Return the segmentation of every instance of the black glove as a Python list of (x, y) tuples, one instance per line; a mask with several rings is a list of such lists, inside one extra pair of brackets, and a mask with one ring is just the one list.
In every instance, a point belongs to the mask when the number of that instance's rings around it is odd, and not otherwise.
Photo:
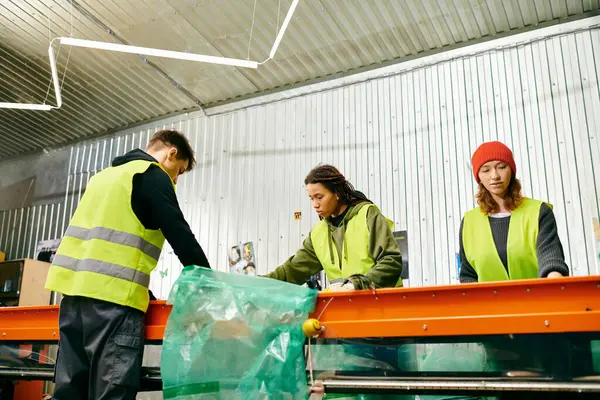
[(375, 286), (373, 282), (367, 277), (363, 275), (359, 274), (349, 276), (343, 283), (344, 284), (351, 282), (354, 286), (355, 290), (364, 290), (369, 289), (374, 290)]

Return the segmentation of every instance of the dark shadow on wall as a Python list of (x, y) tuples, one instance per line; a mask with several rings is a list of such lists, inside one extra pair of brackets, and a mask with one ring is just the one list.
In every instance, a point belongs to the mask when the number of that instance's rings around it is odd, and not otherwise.
[(365, 143), (350, 143), (342, 145), (338, 144), (332, 145), (325, 143), (321, 146), (300, 147), (296, 148), (258, 149), (254, 148), (246, 151), (235, 151), (230, 153), (231, 157), (261, 156), (270, 155), (295, 154), (296, 153), (300, 154), (318, 152), (336, 150), (348, 150), (369, 149), (379, 145), (379, 142), (369, 142)]
[(30, 206), (34, 196), (35, 177), (30, 177), (23, 180), (4, 187), (0, 187), (0, 211), (3, 210), (20, 208)]

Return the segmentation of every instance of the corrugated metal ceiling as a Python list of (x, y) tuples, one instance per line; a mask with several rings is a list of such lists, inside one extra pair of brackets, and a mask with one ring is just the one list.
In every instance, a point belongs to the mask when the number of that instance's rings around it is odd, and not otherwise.
[[(415, 0), (397, 1), (375, 0), (302, 0), (274, 59), (254, 70), (158, 58), (144, 59), (138, 56), (76, 48), (62, 47), (58, 56), (59, 74), (64, 77), (62, 109), (47, 112), (0, 109), (0, 159), (103, 133), (179, 111), (212, 105), (241, 96), (248, 95), (408, 57), (546, 22), (598, 11), (599, 0)], [(218, 1), (186, 0), (52, 0), (2, 0), (0, 6), (0, 102), (54, 102), (53, 90), (48, 90), (51, 76), (46, 53), (50, 38), (64, 36), (137, 45), (235, 58), (265, 59), (292, 0), (222, 0)]]

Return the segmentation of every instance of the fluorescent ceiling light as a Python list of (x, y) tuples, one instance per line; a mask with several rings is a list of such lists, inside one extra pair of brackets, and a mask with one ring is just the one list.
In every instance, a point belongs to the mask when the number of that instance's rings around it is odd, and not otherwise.
[[(143, 55), (185, 60), (242, 67), (256, 69), (260, 63), (254, 61), (189, 53), (142, 47), (112, 43), (95, 41), (64, 37), (57, 38), (61, 44), (79, 47)], [(49, 46), (48, 51), (55, 94), (57, 105), (55, 106), (45, 104), (13, 103), (0, 102), (0, 108), (20, 109), (31, 110), (50, 110), (62, 107), (62, 100), (60, 84), (58, 77), (57, 67), (53, 47), (54, 38)], [(289, 10), (274, 43), (270, 52), (269, 58), (273, 58), (279, 46), (299, 2), (299, 0), (293, 0)]]
[(54, 107), (50, 105), (41, 104), (19, 103), (10, 103), (0, 102), (0, 108), (18, 109), (31, 110), (45, 110), (45, 111), (53, 109)]
[(18, 103), (12, 103), (0, 102), (0, 108), (14, 109), (33, 110), (38, 110), (47, 111), (60, 108), (62, 104), (62, 100), (61, 95), (57, 69), (53, 48), (51, 43), (48, 49), (48, 52), (52, 75), (52, 78), (54, 86), (57, 106), (55, 106), (44, 104)]
[(177, 59), (202, 62), (227, 65), (250, 68), (258, 68), (258, 63), (254, 61), (220, 57), (211, 56), (184, 52), (180, 52), (150, 48), (119, 44), (78, 39), (73, 38), (61, 37), (60, 40), (61, 44), (66, 45), (119, 52)]
[[(62, 101), (61, 90), (59, 82), (57, 68), (56, 61), (53, 48), (53, 44), (52, 41), (48, 49), (48, 54), (51, 68), (51, 72), (55, 91), (55, 95), (57, 103), (57, 107), (55, 108), (60, 108), (62, 105)], [(63, 82), (64, 80), (64, 74), (63, 76)]]
[(268, 58), (273, 58), (281, 41), (286, 30), (290, 22), (296, 8), (300, 0), (293, 0), (293, 1), (288, 12), (280, 30), (273, 45)]

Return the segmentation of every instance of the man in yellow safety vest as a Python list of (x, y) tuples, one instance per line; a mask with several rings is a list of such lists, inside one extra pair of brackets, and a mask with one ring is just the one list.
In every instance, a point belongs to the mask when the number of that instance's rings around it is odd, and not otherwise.
[(63, 294), (59, 317), (60, 333), (59, 350), (55, 374), (54, 400), (97, 399), (134, 399), (139, 388), (140, 374), (144, 345), (144, 317), (149, 304), (149, 284), (151, 271), (156, 267), (165, 239), (169, 242), (183, 266), (194, 265), (210, 268), (206, 255), (196, 240), (180, 209), (175, 192), (175, 186), (179, 176), (193, 168), (195, 163), (194, 153), (187, 139), (182, 133), (171, 130), (162, 130), (154, 134), (145, 151), (137, 149), (114, 159), (111, 166), (98, 173), (91, 179), (60, 244), (47, 278), (46, 289)]

